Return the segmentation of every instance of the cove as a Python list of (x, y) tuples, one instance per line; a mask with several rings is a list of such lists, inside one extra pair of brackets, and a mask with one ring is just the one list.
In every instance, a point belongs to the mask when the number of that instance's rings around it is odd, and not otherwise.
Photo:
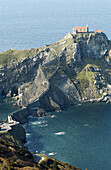
[[(111, 158), (110, 160), (111, 151), (111, 104), (99, 103), (89, 103), (79, 106), (72, 106), (59, 113), (55, 112), (51, 113), (56, 116), (52, 117), (38, 118), (40, 119), (29, 117), (29, 123), (25, 124), (26, 133), (27, 141), (26, 145), (31, 152), (45, 153), (47, 155), (51, 153), (57, 153), (53, 157), (61, 161), (66, 162), (81, 168), (82, 169), (94, 170), (95, 169), (108, 170), (111, 165)], [(65, 132), (64, 135), (57, 135), (58, 132)]]
[(19, 107), (18, 106), (14, 106), (13, 103), (14, 103), (12, 99), (11, 98), (7, 98), (2, 96), (0, 96), (0, 119), (4, 120), (2, 121), (6, 120), (9, 114), (19, 109)]

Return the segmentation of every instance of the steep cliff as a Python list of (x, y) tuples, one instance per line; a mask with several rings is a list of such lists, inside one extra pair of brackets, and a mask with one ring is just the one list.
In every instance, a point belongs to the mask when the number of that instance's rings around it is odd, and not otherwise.
[(43, 47), (38, 49), (24, 50), (20, 51), (16, 50), (9, 50), (0, 54), (0, 60), (1, 64), (0, 73), (0, 91), (1, 95), (5, 95), (10, 96), (14, 98), (16, 104), (23, 107), (27, 107), (28, 113), (39, 114), (41, 107), (42, 112), (54, 110), (59, 110), (69, 105), (73, 104), (77, 104), (81, 102), (92, 101), (100, 101), (111, 102), (111, 75), (111, 43), (108, 39), (104, 33), (80, 33), (74, 34), (68, 33), (64, 38), (59, 41)]

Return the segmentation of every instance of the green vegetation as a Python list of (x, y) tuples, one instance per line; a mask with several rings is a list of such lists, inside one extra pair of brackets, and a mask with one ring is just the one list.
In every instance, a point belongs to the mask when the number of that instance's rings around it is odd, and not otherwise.
[(89, 81), (87, 79), (83, 78), (84, 79), (80, 79), (80, 84), (82, 89), (84, 89), (88, 87), (89, 87)]
[(95, 66), (97, 69), (97, 67), (101, 67), (101, 69), (105, 69), (105, 63), (102, 62), (102, 59), (95, 59), (95, 60), (89, 57), (84, 57), (83, 60), (83, 67), (85, 67), (88, 63), (89, 65), (88, 66), (92, 65), (90, 66)]
[[(98, 68), (98, 66), (93, 64), (87, 64), (85, 68), (83, 69), (82, 70), (82, 71), (77, 74), (76, 81), (79, 83), (76, 85), (81, 94), (82, 97), (88, 97), (92, 98), (97, 97), (101, 97), (100, 90), (98, 89), (103, 89), (101, 88), (105, 87), (105, 82), (104, 84), (105, 78), (103, 73), (100, 74), (99, 72), (97, 72), (87, 71), (87, 68), (94, 67), (94, 68)], [(99, 75), (99, 73), (101, 76), (100, 75), (101, 79), (99, 80), (98, 81), (99, 84), (98, 85), (94, 84), (95, 80), (96, 82), (95, 77)], [(93, 91), (93, 94), (91, 94), (91, 91)], [(87, 92), (88, 91), (90, 92)]]
[(12, 166), (8, 165), (8, 161), (4, 160), (2, 165), (0, 165), (0, 169), (3, 170), (11, 170), (11, 167)]
[(80, 83), (77, 84), (77, 88), (78, 88), (80, 92), (82, 97), (83, 97), (87, 94), (84, 94), (84, 90), (89, 87), (94, 88), (96, 88), (93, 82), (94, 82), (94, 79), (93, 79), (95, 75), (95, 73), (87, 71), (82, 70), (80, 73), (78, 73), (76, 80)]
[[(63, 92), (66, 91), (65, 94), (70, 105), (70, 101), (72, 101), (72, 97), (70, 95), (73, 86), (72, 81), (77, 88), (75, 88), (73, 96), (74, 96), (78, 93), (82, 99), (93, 99), (101, 97), (104, 95), (104, 92), (110, 92), (110, 85), (108, 89), (108, 83), (111, 84), (111, 64), (110, 66), (111, 58), (111, 50), (105, 57), (94, 59), (92, 50), (96, 50), (95, 53), (99, 58), (99, 52), (104, 53), (109, 50), (109, 46), (107, 49), (107, 45), (108, 41), (104, 42), (104, 37), (96, 37), (101, 34), (93, 33), (81, 33), (79, 34), (75, 34), (73, 35), (69, 34), (59, 41), (45, 46), (38, 49), (22, 50), (14, 50), (14, 49), (6, 51), (0, 54), (0, 67), (4, 66), (6, 63), (9, 67), (12, 63), (16, 63), (23, 58), (36, 56), (37, 53), (40, 53), (40, 64), (40, 68), (42, 69), (43, 73), (39, 75), (37, 71), (38, 67), (37, 65), (34, 65), (36, 60), (35, 60), (30, 70), (30, 63), (28, 69), (30, 73), (31, 78), (37, 74), (37, 79), (43, 77), (48, 79), (50, 84), (50, 88), (45, 97), (45, 92), (43, 98), (41, 98), (40, 105), (44, 107), (44, 100), (47, 104), (47, 108), (53, 108), (58, 109), (62, 102), (55, 102), (54, 98), (59, 98), (61, 87), (64, 87)], [(36, 164), (32, 156), (23, 146), (23, 144), (25, 133), (22, 128), (15, 126), (14, 130), (4, 133), (0, 133), (0, 147), (3, 149), (0, 149), (0, 168), (5, 169), (10, 169), (10, 167), (24, 168), (24, 166), (27, 168), (26, 166), (32, 167), (32, 169), (39, 169), (37, 168), (46, 169), (51, 169), (55, 170), (60, 169), (78, 169), (68, 164), (58, 161), (53, 158), (41, 155), (44, 159), (39, 163), (41, 164)], [(29, 78), (27, 83), (22, 82), (23, 89), (27, 88), (27, 92), (30, 91), (31, 87), (37, 82)], [(25, 74), (22, 76), (22, 68), (20, 68), (20, 75), (21, 77), (20, 81), (23, 81)], [(43, 83), (44, 87), (47, 87), (49, 85), (45, 80)], [(5, 80), (5, 75), (2, 75), (2, 68), (1, 70), (1, 79)], [(32, 95), (27, 95), (28, 93), (23, 93), (25, 97), (30, 96)], [(87, 56), (87, 51), (89, 51), (91, 56)], [(67, 81), (67, 79), (71, 79), (71, 86), (69, 85), (70, 81)], [(111, 46), (111, 41), (109, 41), (109, 45)], [(7, 153), (6, 157), (4, 158), (5, 153)], [(77, 45), (73, 43), (78, 43), (78, 47)], [(91, 51), (91, 45), (93, 46)], [(59, 55), (62, 53), (64, 55)], [(81, 54), (81, 59), (79, 58)], [(39, 91), (39, 86), (37, 90)], [(55, 92), (55, 97), (54, 93), (51, 92)], [(49, 50), (45, 48), (51, 49)], [(52, 78), (49, 80), (50, 77)], [(100, 43), (103, 42), (103, 44)]]
[[(64, 48), (69, 46), (73, 44), (74, 43), (74, 39), (72, 37), (67, 39), (64, 38), (59, 41), (53, 46), (51, 46), (58, 54), (59, 56), (60, 54)], [(67, 35), (66, 34), (66, 36), (67, 36)]]
[[(0, 134), (0, 169), (7, 170), (15, 169), (13, 168), (16, 167), (17, 169), (27, 167), (27, 166), (32, 167), (36, 167), (36, 163), (35, 163), (33, 158), (32, 156), (27, 149), (24, 148), (23, 145), (21, 138), (19, 138), (20, 135), (23, 139), (23, 136), (24, 130), (21, 125), (15, 125), (12, 130), (6, 133), (4, 133)], [(25, 136), (24, 137), (25, 139)]]
[(44, 159), (40, 161), (41, 166), (42, 165), (45, 165), (46, 168), (46, 165), (48, 169), (49, 168), (53, 170), (61, 170), (59, 169), (64, 170), (80, 170), (80, 168), (77, 168), (67, 163), (59, 161), (51, 157), (45, 156), (41, 154), (39, 155), (44, 158)]
[(82, 68), (83, 68), (88, 64), (89, 64), (96, 67), (96, 68), (99, 67), (103, 70), (101, 71), (106, 71), (106, 69), (109, 69), (111, 72), (111, 66), (109, 65), (107, 65), (107, 63), (105, 59), (106, 58), (101, 58), (95, 59), (95, 60), (89, 57), (84, 57), (82, 58), (83, 64)]
[(35, 56), (37, 52), (37, 51), (38, 50), (33, 48), (29, 50), (25, 49), (23, 50), (19, 50), (11, 49), (4, 52), (0, 53), (0, 67), (5, 66), (3, 65), (8, 64), (12, 61), (15, 61), (16, 62), (20, 59), (22, 58)]
[(57, 166), (57, 162), (55, 160), (53, 163), (53, 170), (58, 170)]
[(96, 68), (101, 68), (102, 72), (103, 72), (105, 77), (110, 85), (111, 83), (111, 65), (108, 65), (105, 58), (95, 59), (95, 60), (89, 57), (84, 57), (82, 58), (83, 64), (82, 66), (79, 66), (81, 70), (82, 67), (82, 69), (86, 67), (87, 64), (88, 68), (90, 66), (94, 66)]
[(23, 156), (25, 156), (25, 153), (22, 147), (18, 147), (20, 148), (17, 148), (17, 153)]

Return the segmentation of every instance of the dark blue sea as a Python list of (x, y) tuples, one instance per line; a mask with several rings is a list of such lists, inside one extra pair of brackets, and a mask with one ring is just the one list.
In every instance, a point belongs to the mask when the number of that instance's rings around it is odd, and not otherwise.
[(6, 120), (8, 115), (13, 112), (19, 109), (19, 107), (18, 107), (14, 105), (13, 106), (14, 102), (11, 98), (6, 98), (2, 96), (2, 98), (0, 95), (0, 120), (1, 118), (4, 122)]
[(22, 49), (26, 48), (26, 49), (38, 47), (57, 41), (65, 36), (67, 33), (72, 32), (74, 26), (84, 26), (89, 25), (89, 29), (92, 31), (96, 29), (101, 29), (105, 32), (109, 39), (111, 39), (111, 28), (110, 30), (111, 22), (111, 1), (109, 0), (53, 0), (0, 0), (0, 52), (10, 49)]
[(93, 104), (89, 103), (90, 104), (84, 104), (80, 106), (72, 106), (61, 112), (53, 112), (51, 117), (39, 118), (40, 119), (29, 117), (29, 123), (24, 125), (26, 131), (27, 141), (26, 145), (31, 152), (38, 153), (45, 153), (46, 155), (55, 154), (53, 157), (61, 161), (66, 162), (81, 168), (81, 169), (96, 170), (94, 169), (101, 170), (111, 170), (111, 104), (97, 103)]
[[(111, 22), (111, 0), (68, 0), (70, 1), (62, 0), (21, 0), (17, 1), (13, 0), (0, 0), (0, 52), (10, 49), (27, 49), (40, 47), (47, 44), (57, 41), (65, 36), (68, 32), (72, 32), (73, 26), (86, 26), (88, 23), (90, 31), (97, 29), (102, 29), (105, 34), (111, 39), (111, 28), (110, 30)], [(26, 145), (32, 153), (37, 151), (41, 153), (50, 154), (55, 153), (54, 157), (59, 160), (67, 162), (71, 164), (79, 167), (83, 169), (87, 168), (89, 170), (111, 170), (111, 105), (99, 103), (100, 104), (92, 104), (86, 104), (79, 106), (72, 106), (59, 113), (51, 113), (56, 117), (48, 117), (40, 119), (34, 118), (29, 118), (29, 123), (24, 125), (26, 129), (27, 135), (27, 141)], [(4, 98), (0, 98), (0, 117), (4, 120), (6, 119), (8, 114), (19, 108), (12, 105), (12, 103), (4, 102)]]

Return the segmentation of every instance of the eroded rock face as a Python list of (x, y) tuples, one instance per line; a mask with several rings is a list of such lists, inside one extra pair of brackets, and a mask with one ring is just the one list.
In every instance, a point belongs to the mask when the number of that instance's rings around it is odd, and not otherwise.
[(104, 57), (109, 50), (110, 49), (110, 45), (109, 45), (107, 37), (106, 38), (105, 34), (94, 34), (96, 35), (91, 36), (93, 35), (90, 36), (87, 42), (87, 52), (89, 56), (95, 59)]
[(24, 84), (20, 86), (19, 93), (20, 94), (22, 94), (19, 99), (18, 101), (18, 105), (25, 106), (26, 106), (30, 103), (31, 103), (42, 95), (43, 95), (44, 92), (49, 89), (49, 83), (47, 79), (45, 77), (40, 67), (39, 67), (37, 71), (37, 74), (34, 80), (34, 81), (31, 82), (24, 85)]
[[(96, 99), (100, 97), (99, 93), (102, 89), (104, 93), (103, 85), (104, 83), (104, 89), (109, 83), (109, 79), (105, 72), (106, 70), (99, 67), (94, 66), (94, 63), (99, 59), (103, 64), (105, 68), (108, 63), (106, 60), (107, 56), (110, 55), (110, 44), (105, 34), (101, 33), (76, 34), (74, 35), (69, 33), (61, 40), (57, 42), (44, 47), (37, 50), (36, 54), (33, 56), (21, 59), (16, 63), (12, 61), (11, 66), (6, 65), (0, 69), (0, 91), (1, 95), (5, 95), (9, 96), (14, 97), (17, 105), (19, 106), (26, 107), (28, 106), (29, 112), (34, 111), (34, 116), (38, 112), (38, 108), (41, 107), (45, 111), (54, 110), (58, 110), (62, 108), (67, 105), (78, 103), (84, 101), (83, 98), (90, 100), (92, 95)], [(90, 65), (86, 67), (89, 61)], [(98, 84), (93, 82), (98, 81)], [(101, 72), (101, 76), (99, 75)]]

